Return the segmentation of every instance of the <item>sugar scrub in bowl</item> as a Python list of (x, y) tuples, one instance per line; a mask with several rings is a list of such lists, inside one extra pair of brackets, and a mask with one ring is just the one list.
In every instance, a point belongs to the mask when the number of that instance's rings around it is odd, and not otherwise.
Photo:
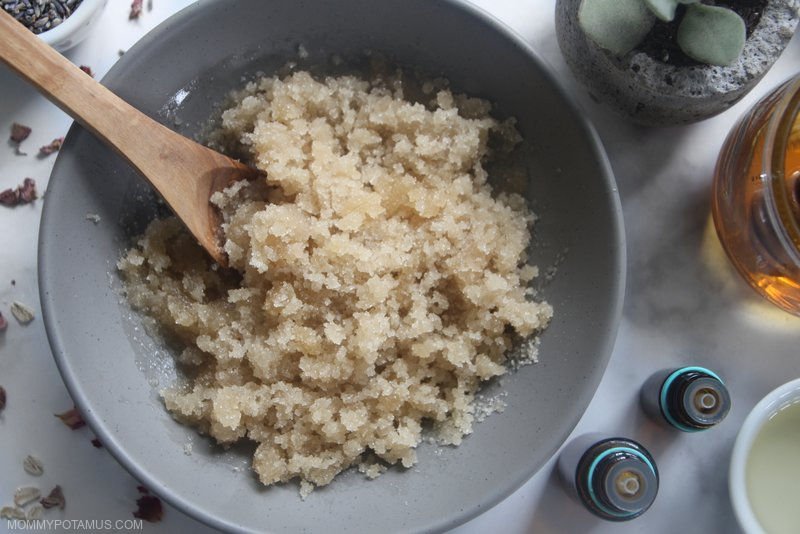
[[(236, 275), (221, 271), (174, 218), (155, 221), (119, 262), (130, 303), (153, 318), (183, 347), (178, 360), (190, 375), (189, 383), (165, 390), (163, 399), (169, 412), (227, 445), (245, 438), (257, 442), (252, 465), (264, 485), (299, 478), (303, 495), (354, 465), (373, 478), (394, 463), (412, 467), (426, 422), (433, 424), (432, 436), (443, 445), (459, 445), (475, 419), (474, 397), (482, 382), (506, 373), (506, 354), (516, 336), (530, 337), (548, 326), (553, 307), (533, 299), (538, 268), (525, 260), (534, 217), (518, 194), (493, 194), (484, 166), (491, 141), (498, 155), (508, 154), (521, 139), (511, 119), (501, 123), (489, 116), (490, 103), (422, 83), (423, 103), (405, 100), (403, 76), (367, 80), (351, 76), (315, 79), (305, 71), (284, 78), (268, 77), (249, 84), (233, 98), (238, 103), (223, 113), (221, 139), (233, 144), (227, 151), (246, 154), (266, 175), (261, 181), (240, 182), (211, 198), (224, 215), (225, 250)], [(535, 336), (525, 357), (529, 364), (535, 357)]]

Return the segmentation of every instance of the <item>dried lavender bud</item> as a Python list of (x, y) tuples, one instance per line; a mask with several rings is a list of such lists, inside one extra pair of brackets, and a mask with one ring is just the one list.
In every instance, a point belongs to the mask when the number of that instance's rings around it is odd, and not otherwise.
[(87, 74), (91, 77), (94, 77), (94, 75), (91, 68), (90, 67), (85, 65), (82, 65), (78, 68)]
[(163, 511), (162, 504), (159, 498), (152, 496), (146, 495), (141, 497), (136, 501), (138, 508), (133, 514), (134, 518), (142, 519), (149, 522), (160, 522), (163, 516)]
[(36, 185), (35, 181), (31, 178), (25, 178), (22, 185), (18, 188), (19, 192), (20, 203), (29, 203), (33, 201), (37, 198)]
[(6, 403), (6, 393), (5, 389), (1, 386), (0, 387), (0, 412), (1, 412), (5, 409)]
[(44, 471), (42, 462), (37, 458), (31, 455), (28, 455), (23, 462), (23, 467), (26, 473), (30, 474), (32, 476), (41, 476)]
[(14, 494), (14, 502), (16, 506), (23, 507), (32, 502), (39, 499), (41, 496), (40, 490), (35, 487), (21, 487), (16, 490)]
[(129, 20), (134, 20), (138, 19), (142, 12), (143, 0), (133, 0), (131, 6), (129, 16)]
[(40, 147), (39, 152), (40, 156), (45, 156), (51, 154), (59, 150), (63, 144), (65, 138), (61, 137), (53, 140), (50, 144)]
[(62, 491), (61, 487), (57, 484), (54, 489), (48, 494), (48, 496), (40, 500), (41, 505), (46, 509), (49, 509), (54, 507), (58, 507), (63, 510), (65, 507), (65, 498)]
[(76, 430), (84, 426), (85, 426), (85, 422), (80, 414), (74, 406), (73, 409), (67, 411), (59, 414), (55, 414), (55, 416), (61, 419), (63, 423), (73, 430)]
[(11, 310), (12, 314), (20, 323), (25, 324), (31, 322), (34, 318), (34, 313), (33, 309), (22, 303), (17, 301), (13, 301), (11, 306)]
[(83, 0), (0, 0), (0, 6), (13, 17), (35, 34), (39, 34), (59, 25), (76, 10)]
[(96, 448), (102, 448), (103, 446), (99, 439), (95, 438), (91, 440), (91, 444)]
[(3, 316), (1, 312), (0, 313), (0, 332), (4, 331), (7, 327), (8, 324), (7, 321)]
[(31, 128), (17, 123), (13, 123), (11, 129), (10, 140), (17, 143), (21, 143), (23, 141), (29, 136), (31, 132)]

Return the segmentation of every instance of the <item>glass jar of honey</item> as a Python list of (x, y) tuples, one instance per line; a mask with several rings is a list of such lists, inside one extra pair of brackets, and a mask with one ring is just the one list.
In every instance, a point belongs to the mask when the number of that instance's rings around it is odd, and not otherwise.
[(724, 249), (738, 271), (757, 292), (783, 309), (800, 316), (800, 73), (761, 100), (738, 122), (725, 141), (716, 166), (713, 190), (712, 213), (717, 232)]

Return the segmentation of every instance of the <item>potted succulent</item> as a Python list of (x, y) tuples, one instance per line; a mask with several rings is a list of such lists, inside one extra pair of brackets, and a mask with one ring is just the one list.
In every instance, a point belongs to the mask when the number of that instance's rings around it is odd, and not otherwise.
[(556, 27), (558, 41), (567, 62), (575, 74), (587, 87), (591, 95), (639, 123), (651, 125), (664, 125), (694, 122), (714, 115), (728, 108), (744, 96), (765, 74), (789, 42), (800, 18), (800, 0), (557, 0)]

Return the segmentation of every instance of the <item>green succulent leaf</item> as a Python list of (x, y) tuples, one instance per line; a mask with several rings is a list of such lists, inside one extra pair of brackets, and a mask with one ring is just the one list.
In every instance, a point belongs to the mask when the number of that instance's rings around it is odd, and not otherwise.
[(697, 3), (690, 6), (681, 21), (677, 34), (677, 41), (682, 51), (695, 60), (712, 65), (727, 66), (732, 64), (741, 54), (744, 48), (746, 37), (746, 28), (744, 20), (735, 12), (727, 8), (706, 5)]
[(588, 36), (599, 46), (616, 55), (624, 55), (633, 50), (644, 38), (655, 23), (655, 17), (641, 0), (583, 0), (580, 5), (578, 13), (578, 20), (581, 27)]
[(643, 0), (652, 13), (662, 21), (669, 22), (674, 19), (676, 10), (679, 4), (690, 4), (698, 2), (700, 0)]

